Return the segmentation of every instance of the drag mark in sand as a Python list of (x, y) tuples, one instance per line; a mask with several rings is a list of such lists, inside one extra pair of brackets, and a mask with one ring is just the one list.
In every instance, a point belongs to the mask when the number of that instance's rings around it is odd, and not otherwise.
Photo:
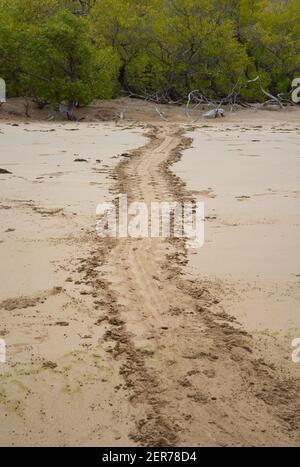
[[(181, 268), (186, 264), (187, 251), (184, 239), (165, 240), (160, 238), (124, 239), (117, 240), (96, 238), (95, 251), (82, 267), (85, 278), (100, 297), (101, 304), (105, 306), (106, 312), (96, 325), (105, 326), (104, 340), (108, 353), (119, 363), (129, 401), (135, 408), (135, 430), (129, 435), (135, 443), (145, 446), (204, 445), (212, 446), (245, 445), (299, 445), (299, 381), (286, 378), (280, 369), (274, 368), (257, 355), (253, 340), (221, 306), (221, 292), (216, 286), (186, 279)], [(177, 125), (163, 124), (149, 129), (149, 143), (135, 151), (115, 168), (116, 193), (126, 193), (130, 201), (181, 201), (191, 199), (182, 181), (169, 170), (170, 165), (180, 159), (182, 151), (192, 143), (184, 135), (184, 131)], [(93, 267), (100, 266), (100, 272)]]

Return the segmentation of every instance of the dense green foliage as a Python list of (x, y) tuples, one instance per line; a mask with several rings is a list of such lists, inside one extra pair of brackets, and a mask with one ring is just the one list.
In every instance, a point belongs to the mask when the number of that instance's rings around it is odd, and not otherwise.
[(289, 91), (293, 77), (300, 74), (300, 0), (0, 0), (0, 76), (6, 80), (9, 94), (31, 96), (42, 102), (58, 103), (64, 101), (70, 104), (84, 105), (96, 98), (109, 98), (126, 91), (142, 95), (156, 93), (174, 100), (184, 97), (192, 90), (198, 89), (209, 96), (224, 97), (239, 83), (240, 94), (246, 100), (258, 100), (262, 98), (260, 86), (256, 83), (247, 84), (247, 81), (258, 75), (263, 86), (274, 94)]

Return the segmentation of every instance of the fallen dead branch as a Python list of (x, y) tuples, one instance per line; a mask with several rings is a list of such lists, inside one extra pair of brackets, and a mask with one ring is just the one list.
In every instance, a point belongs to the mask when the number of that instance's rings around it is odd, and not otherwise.
[(277, 104), (282, 108), (284, 107), (280, 95), (280, 93), (277, 97), (273, 95), (264, 89), (261, 83), (260, 77), (259, 75), (255, 78), (246, 82), (249, 83), (258, 82), (261, 92), (269, 98), (269, 99), (261, 104), (261, 106), (263, 106), (269, 104)]

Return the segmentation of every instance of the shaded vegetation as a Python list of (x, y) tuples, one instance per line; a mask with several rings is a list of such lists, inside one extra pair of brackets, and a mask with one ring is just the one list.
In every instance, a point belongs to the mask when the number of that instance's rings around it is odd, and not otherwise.
[[(186, 97), (189, 92), (196, 89), (213, 98), (222, 98), (238, 86), (239, 93), (244, 100), (251, 101), (264, 99), (260, 86), (274, 94), (290, 92), (291, 79), (300, 74), (300, 0), (102, 0), (0, 0), (0, 76), (6, 80), (8, 95), (33, 97), (41, 105), (47, 102), (54, 104), (64, 102), (71, 106), (86, 105), (96, 98), (112, 98), (124, 92), (140, 95), (155, 95), (166, 100), (178, 100)], [(259, 82), (246, 83), (257, 76), (261, 76)]]

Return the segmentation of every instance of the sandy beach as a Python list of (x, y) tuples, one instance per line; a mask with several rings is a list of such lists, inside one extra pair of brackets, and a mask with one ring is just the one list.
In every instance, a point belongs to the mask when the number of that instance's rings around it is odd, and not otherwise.
[[(226, 113), (225, 118), (194, 121), (184, 107), (160, 106), (164, 121), (151, 104), (133, 98), (100, 103), (82, 113), (80, 122), (46, 122), (46, 112), (39, 114), (32, 110), (30, 119), (23, 118), (18, 101), (9, 103), (6, 111), (0, 113), (0, 168), (8, 173), (0, 173), (0, 279), (0, 337), (6, 341), (7, 362), (0, 366), (0, 446), (300, 446), (300, 365), (292, 361), (292, 340), (300, 337), (299, 291), (300, 271), (299, 235), (300, 231), (300, 108), (273, 111), (252, 109)], [(97, 203), (114, 200), (118, 193), (126, 193), (131, 202), (202, 200), (205, 204), (205, 244), (200, 250), (188, 250), (184, 239), (142, 238), (98, 238), (95, 228)], [(125, 121), (115, 121), (116, 114), (126, 105)]]
[(203, 248), (189, 253), (187, 273), (220, 289), (222, 305), (242, 323), (247, 330), (266, 343), (268, 338), (268, 352), (271, 359), (275, 357), (275, 346), (282, 344), (278, 364), (290, 364), (291, 370), (299, 371), (290, 358), (292, 340), (300, 334), (299, 293), (299, 279), (300, 255), (298, 247), (300, 232), (299, 188), (300, 184), (299, 127), (287, 124), (270, 125), (266, 124), (245, 127), (237, 123), (230, 128), (204, 128), (194, 130), (192, 148), (188, 149), (179, 163), (174, 166), (174, 172), (185, 181), (195, 197), (204, 200), (206, 209), (205, 244)]

